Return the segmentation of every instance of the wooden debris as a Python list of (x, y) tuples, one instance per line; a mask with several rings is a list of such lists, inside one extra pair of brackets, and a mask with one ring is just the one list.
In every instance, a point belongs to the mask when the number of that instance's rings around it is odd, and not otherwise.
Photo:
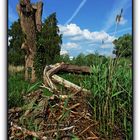
[(9, 108), (8, 113), (13, 113), (20, 112), (24, 109), (20, 107), (15, 107), (10, 109)]
[(91, 127), (95, 124), (93, 124), (89, 126), (80, 133), (79, 135), (81, 135), (85, 132)]
[(76, 91), (81, 91), (85, 93), (90, 93), (90, 91), (81, 87), (76, 85), (76, 84), (70, 82), (56, 75), (53, 75), (52, 78), (53, 81), (62, 85), (66, 88), (69, 89)]
[(81, 103), (78, 103), (74, 105), (69, 108), (69, 110), (71, 110), (81, 105), (79, 104)]
[[(12, 133), (14, 133), (14, 131), (19, 130), (25, 135), (27, 135), (32, 136), (38, 138), (42, 140), (47, 140), (47, 137), (43, 136), (46, 134), (43, 132), (36, 132), (28, 130), (25, 128), (20, 127), (15, 124), (12, 124), (13, 131), (12, 129), (13, 132)], [(13, 135), (14, 135), (15, 134), (13, 134)]]
[(96, 137), (88, 137), (87, 140), (99, 140), (99, 138), (95, 136)]
[(56, 86), (55, 83), (59, 83), (59, 84), (64, 86), (66, 88), (70, 90), (79, 91), (85, 92), (86, 93), (90, 93), (90, 91), (81, 87), (76, 85), (76, 84), (70, 82), (64, 79), (59, 76), (55, 75), (54, 74), (61, 70), (66, 71), (68, 70), (69, 72), (73, 71), (71, 72), (75, 71), (79, 73), (81, 69), (82, 72), (86, 72), (91, 73), (88, 71), (90, 71), (89, 67), (82, 66), (80, 67), (75, 65), (71, 65), (65, 64), (62, 62), (63, 63), (58, 63), (49, 67), (50, 66), (47, 66), (45, 67), (43, 75), (44, 83), (47, 89), (48, 87), (49, 91), (57, 91), (57, 92), (59, 91)]
[[(37, 132), (28, 130), (25, 128), (20, 127), (15, 124), (12, 124), (12, 135), (15, 135), (14, 132), (18, 130), (19, 130), (25, 135), (33, 136), (34, 137), (38, 138), (42, 140), (47, 140), (47, 137), (44, 135), (51, 133), (57, 132), (70, 130), (74, 128), (75, 126), (66, 127), (62, 129), (57, 129), (51, 130), (44, 132), (40, 131), (42, 132)], [(21, 132), (19, 136), (23, 135), (21, 134)], [(13, 136), (10, 137), (12, 138)]]

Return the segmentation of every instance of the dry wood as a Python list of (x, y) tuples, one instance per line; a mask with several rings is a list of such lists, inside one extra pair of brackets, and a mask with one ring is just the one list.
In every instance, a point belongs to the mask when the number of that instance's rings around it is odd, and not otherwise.
[(28, 130), (24, 128), (20, 127), (15, 124), (12, 124), (13, 133), (15, 130), (20, 130), (24, 135), (28, 135), (38, 138), (42, 140), (47, 140), (47, 137), (43, 136), (46, 135), (48, 133), (52, 133), (60, 131), (65, 131), (73, 129), (75, 126), (72, 126), (61, 129), (57, 129), (51, 130), (44, 132), (36, 132)]
[(69, 110), (71, 110), (81, 105), (79, 104), (81, 103), (78, 103), (74, 105), (69, 108)]
[(88, 132), (93, 136), (91, 137), (86, 138), (90, 140), (91, 138), (91, 140), (94, 139), (98, 139), (99, 140), (99, 137), (98, 137), (91, 131)]
[[(77, 73), (81, 73), (90, 74), (91, 72), (91, 71), (90, 67), (86, 66), (81, 66), (69, 64), (62, 63), (61, 66), (60, 72), (61, 71), (68, 72)], [(48, 65), (48, 69), (51, 69), (55, 67), (54, 65), (50, 65), (49, 67)]]
[(59, 131), (65, 131), (70, 130), (76, 127), (74, 126), (69, 126), (71, 127), (67, 127), (62, 129), (56, 129), (48, 131), (47, 132), (47, 133), (51, 133)]
[(74, 105), (69, 108), (64, 108), (61, 104), (60, 108), (67, 110), (71, 110), (81, 105), (79, 104), (81, 103), (78, 103)]
[[(90, 93), (90, 91), (86, 89), (80, 87), (76, 85), (75, 84), (68, 81), (56, 75), (53, 75), (56, 73), (61, 70), (67, 70), (68, 68), (72, 70), (73, 69), (74, 71), (74, 68), (79, 70), (78, 71), (82, 68), (79, 68), (79, 66), (71, 65), (70, 66), (69, 68), (69, 66), (68, 64), (64, 64), (64, 62), (61, 63), (57, 63), (54, 65), (50, 66), (46, 66), (43, 73), (43, 78), (45, 86), (49, 89), (53, 89), (52, 90), (53, 91), (58, 91), (58, 90), (55, 84), (53, 83), (58, 83), (69, 89), (74, 90), (79, 92), (80, 91), (88, 93)], [(86, 69), (86, 68), (82, 70), (84, 71), (88, 70)], [(70, 67), (72, 67), (71, 69)], [(48, 90), (50, 91), (52, 91), (50, 90)]]
[(20, 107), (15, 107), (10, 109), (9, 108), (8, 113), (13, 113), (20, 112), (24, 109)]
[(81, 73), (87, 73), (85, 74), (91, 73), (91, 71), (90, 67), (86, 66), (80, 66), (68, 64), (63, 64), (63, 68), (62, 71), (68, 72)]
[[(79, 115), (79, 113), (71, 110), (69, 108), (65, 108), (65, 110), (68, 110), (66, 111), (70, 110), (71, 113), (75, 115)], [(65, 106), (59, 105), (60, 108), (64, 109), (64, 107)], [(61, 117), (59, 116), (58, 120), (63, 116), (61, 114)]]
[(48, 66), (45, 67), (43, 74), (43, 78), (45, 86), (46, 86), (50, 88), (54, 91), (57, 91), (57, 89), (54, 83), (52, 82), (51, 77), (52, 75), (58, 71), (60, 70), (58, 69), (60, 69), (62, 64), (60, 63), (61, 64), (58, 63), (56, 64), (55, 64), (53, 68), (49, 70), (48, 71)]
[(91, 127), (95, 124), (93, 124), (89, 126), (80, 133), (79, 135), (81, 135), (85, 132)]
[(48, 137), (42, 136), (46, 134), (43, 132), (36, 132), (28, 130), (24, 128), (20, 127), (15, 124), (12, 124), (12, 128), (16, 130), (20, 130), (24, 135), (28, 135), (33, 136), (42, 140), (47, 140), (47, 138)]
[(97, 140), (98, 139), (99, 140), (99, 138), (95, 136), (96, 137), (88, 137), (87, 140)]
[(81, 91), (86, 93), (90, 93), (90, 91), (79, 86), (64, 79), (59, 76), (55, 75), (53, 75), (52, 78), (53, 81), (62, 85), (66, 88), (69, 89), (76, 91)]

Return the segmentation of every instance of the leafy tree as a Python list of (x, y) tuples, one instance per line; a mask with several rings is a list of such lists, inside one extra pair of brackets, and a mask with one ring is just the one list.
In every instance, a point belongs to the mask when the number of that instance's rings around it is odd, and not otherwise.
[(61, 63), (59, 62), (70, 63), (70, 59), (68, 54), (64, 55), (61, 55), (57, 57), (54, 61), (55, 63), (57, 62)]
[(18, 18), (18, 21), (15, 21), (11, 26), (9, 30), (8, 28), (8, 38), (12, 38), (8, 41), (10, 42), (8, 48), (8, 60), (9, 64), (12, 64), (17, 66), (18, 65), (24, 65), (24, 57), (25, 55), (23, 50), (21, 50), (21, 46), (24, 40), (24, 35), (21, 28), (20, 24), (20, 20)]
[(124, 36), (117, 38), (119, 39), (114, 40), (114, 42), (113, 42), (115, 46), (113, 53), (114, 55), (115, 53), (116, 57), (123, 57), (128, 58), (132, 57), (132, 35), (128, 34), (127, 34), (123, 35)]
[(86, 65), (86, 59), (85, 54), (81, 53), (79, 55), (73, 59), (74, 63), (75, 64), (81, 66), (82, 65)]
[(58, 58), (59, 58), (60, 54), (60, 47), (62, 43), (62, 36), (59, 32), (59, 27), (57, 25), (56, 13), (52, 13), (44, 22), (42, 28), (41, 33), (38, 33), (37, 42), (37, 51), (35, 61), (35, 67), (37, 76), (40, 77), (42, 74), (44, 68), (46, 64), (51, 64), (55, 63)]
[(89, 54), (85, 56), (85, 58), (87, 65), (93, 65), (94, 59), (94, 54)]

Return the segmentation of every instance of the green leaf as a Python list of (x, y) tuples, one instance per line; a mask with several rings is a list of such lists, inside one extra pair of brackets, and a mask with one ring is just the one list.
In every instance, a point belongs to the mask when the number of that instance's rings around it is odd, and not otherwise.
[(49, 97), (53, 95), (53, 94), (46, 89), (43, 89), (43, 92), (45, 96), (49, 96)]
[(72, 140), (81, 140), (78, 138), (72, 138)]
[(36, 83), (30, 87), (29, 88), (27, 91), (27, 93), (31, 92), (37, 89), (39, 85), (41, 82), (38, 82)]
[(72, 140), (80, 140), (77, 136), (73, 136)]
[(111, 96), (114, 97), (122, 93), (124, 93), (124, 91), (118, 91), (120, 92), (116, 92), (116, 93)]

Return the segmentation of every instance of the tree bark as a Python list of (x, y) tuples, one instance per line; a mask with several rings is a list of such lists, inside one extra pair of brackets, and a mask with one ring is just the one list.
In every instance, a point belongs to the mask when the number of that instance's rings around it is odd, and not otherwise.
[(25, 80), (30, 80), (31, 82), (35, 82), (36, 79), (34, 66), (34, 62), (36, 51), (36, 38), (37, 32), (39, 32), (41, 31), (41, 27), (42, 25), (41, 20), (43, 4), (42, 2), (39, 2), (35, 4), (31, 4), (30, 1), (31, 0), (20, 0), (20, 2), (17, 6), (17, 11), (19, 15), (20, 19), (20, 22), (22, 30), (25, 35), (25, 40), (21, 47), (21, 49), (25, 49), (26, 53), (25, 58)]
[(78, 74), (80, 71), (80, 70), (84, 72), (86, 71), (87, 73), (87, 69), (90, 73), (90, 68), (88, 67), (82, 66), (78, 67), (80, 66), (66, 64), (62, 62), (63, 63), (57, 63), (54, 65), (50, 66), (46, 66), (43, 73), (43, 79), (45, 86), (49, 89), (50, 89), (55, 92), (55, 91), (59, 92), (59, 90), (58, 90), (56, 85), (54, 84), (56, 83), (60, 83), (58, 84), (62, 85), (68, 89), (76, 91), (81, 91), (86, 93), (90, 93), (90, 91), (79, 86), (64, 79), (56, 75), (53, 75), (59, 71), (62, 71), (60, 70), (65, 71), (70, 70), (71, 73), (71, 71), (73, 72), (78, 70)]
[[(73, 73), (84, 74), (88, 74), (92, 73), (91, 68), (87, 66), (81, 66), (69, 64), (62, 63), (61, 65), (61, 69), (59, 71), (69, 72)], [(53, 68), (57, 65), (50, 65), (46, 68), (48, 68), (48, 70)]]

